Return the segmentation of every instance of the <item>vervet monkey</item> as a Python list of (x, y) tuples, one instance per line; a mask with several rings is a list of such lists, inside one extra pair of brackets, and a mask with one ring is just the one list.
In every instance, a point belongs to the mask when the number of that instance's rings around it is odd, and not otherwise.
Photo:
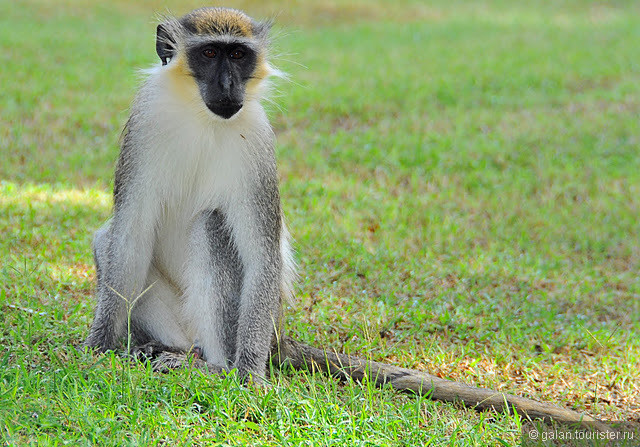
[(162, 63), (148, 71), (148, 77), (137, 94), (122, 135), (120, 153), (115, 174), (113, 217), (94, 235), (93, 248), (97, 272), (97, 304), (94, 321), (84, 345), (102, 351), (114, 349), (127, 333), (127, 304), (136, 301), (131, 310), (132, 336), (135, 344), (150, 343), (185, 351), (195, 348), (209, 364), (225, 369), (236, 369), (241, 378), (263, 379), (271, 346), (281, 319), (282, 300), (290, 295), (295, 271), (288, 234), (283, 221), (274, 151), (274, 135), (261, 103), (269, 76), (277, 73), (267, 60), (269, 23), (255, 21), (237, 9), (201, 8), (157, 26), (156, 51)]

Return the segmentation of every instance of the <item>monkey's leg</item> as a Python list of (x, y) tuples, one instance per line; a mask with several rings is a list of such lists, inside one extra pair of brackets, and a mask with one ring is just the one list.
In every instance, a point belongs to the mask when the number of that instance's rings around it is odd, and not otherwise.
[[(132, 339), (137, 346), (131, 351), (136, 357), (155, 358), (164, 352), (180, 353), (189, 349), (192, 346), (179, 323), (179, 306), (180, 292), (152, 265), (148, 278), (148, 291), (136, 301), (132, 309)], [(109, 222), (97, 231), (94, 237), (93, 250), (96, 267), (98, 286), (104, 288), (105, 267), (108, 261)]]
[(202, 348), (203, 354), (208, 363), (224, 367), (230, 366), (235, 350), (235, 338), (237, 323), (237, 311), (242, 279), (240, 262), (224, 217), (220, 211), (206, 211), (197, 216), (190, 229), (188, 250), (189, 256), (184, 273), (184, 280), (188, 287), (185, 291), (184, 316), (190, 323), (196, 346)]
[(108, 233), (110, 225), (110, 221), (105, 224), (94, 233), (92, 244), (93, 255), (96, 268), (97, 283), (100, 284), (104, 275), (104, 271), (107, 261), (106, 253), (108, 246)]
[[(149, 272), (148, 281), (148, 290), (135, 304), (132, 310), (131, 320), (132, 326), (132, 337), (136, 345), (149, 344), (146, 350), (147, 354), (164, 350), (177, 352), (190, 350), (193, 344), (187, 333), (186, 328), (182, 322), (182, 292), (154, 266), (152, 265)], [(149, 352), (152, 345), (156, 348)]]
[(94, 319), (88, 336), (84, 344), (86, 347), (97, 348), (101, 351), (115, 349), (120, 339), (126, 335), (127, 308), (142, 292), (146, 283), (153, 249), (157, 203), (139, 184), (130, 191), (121, 191), (116, 199), (113, 218), (95, 234), (93, 243), (95, 260), (98, 267), (97, 302)]
[(137, 302), (132, 311), (132, 337), (136, 346), (132, 348), (132, 356), (139, 360), (151, 362), (155, 371), (165, 372), (185, 366), (189, 366), (216, 373), (221, 371), (211, 365), (207, 365), (202, 358), (201, 348), (193, 345), (182, 322), (182, 294), (178, 288), (161, 273), (156, 267), (152, 265), (149, 276), (150, 287), (146, 294)]
[[(113, 299), (113, 295), (109, 290), (109, 286), (106, 282), (107, 271), (109, 267), (109, 257), (110, 233), (112, 222), (111, 220), (95, 232), (92, 244), (94, 260), (96, 266), (97, 288), (97, 304), (93, 323), (89, 334), (83, 345), (90, 347), (97, 347), (101, 350), (114, 349), (116, 340), (122, 333), (126, 316), (126, 302)], [(111, 299), (102, 298), (110, 295)]]

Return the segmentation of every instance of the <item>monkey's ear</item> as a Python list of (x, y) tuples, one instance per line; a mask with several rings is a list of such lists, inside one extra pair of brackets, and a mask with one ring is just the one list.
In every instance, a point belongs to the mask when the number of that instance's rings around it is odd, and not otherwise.
[(266, 41), (268, 40), (268, 35), (271, 29), (273, 24), (273, 20), (264, 20), (266, 21), (256, 22), (254, 21), (252, 24), (252, 31), (254, 36), (261, 40)]
[(174, 56), (176, 52), (176, 43), (174, 39), (168, 31), (166, 26), (163, 24), (159, 24), (157, 27), (156, 42), (156, 50), (158, 55), (162, 62), (162, 65), (166, 65)]

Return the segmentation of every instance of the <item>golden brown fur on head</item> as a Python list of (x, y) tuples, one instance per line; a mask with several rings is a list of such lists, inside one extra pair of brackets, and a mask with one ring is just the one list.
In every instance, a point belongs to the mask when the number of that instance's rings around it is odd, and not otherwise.
[(244, 37), (249, 38), (253, 37), (254, 31), (254, 22), (251, 18), (241, 11), (234, 9), (216, 7), (211, 8), (203, 8), (197, 9), (183, 16), (180, 21), (191, 33), (202, 35), (228, 35), (236, 37)]

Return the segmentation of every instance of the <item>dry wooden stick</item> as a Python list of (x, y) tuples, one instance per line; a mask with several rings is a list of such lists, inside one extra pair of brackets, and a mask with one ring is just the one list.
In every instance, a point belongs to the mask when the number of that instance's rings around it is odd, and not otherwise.
[(544, 421), (554, 421), (560, 423), (588, 423), (589, 427), (602, 431), (612, 431), (609, 426), (587, 415), (551, 404), (483, 388), (473, 387), (459, 382), (443, 379), (418, 370), (402, 368), (387, 364), (366, 360), (332, 351), (311, 347), (284, 335), (272, 352), (271, 363), (278, 368), (289, 365), (295, 369), (320, 370), (343, 380), (350, 378), (360, 381), (366, 378), (380, 387), (388, 384), (397, 390), (412, 392), (440, 401), (451, 402), (461, 402), (464, 406), (481, 411), (491, 409), (500, 412), (517, 413), (529, 419), (540, 419)]

